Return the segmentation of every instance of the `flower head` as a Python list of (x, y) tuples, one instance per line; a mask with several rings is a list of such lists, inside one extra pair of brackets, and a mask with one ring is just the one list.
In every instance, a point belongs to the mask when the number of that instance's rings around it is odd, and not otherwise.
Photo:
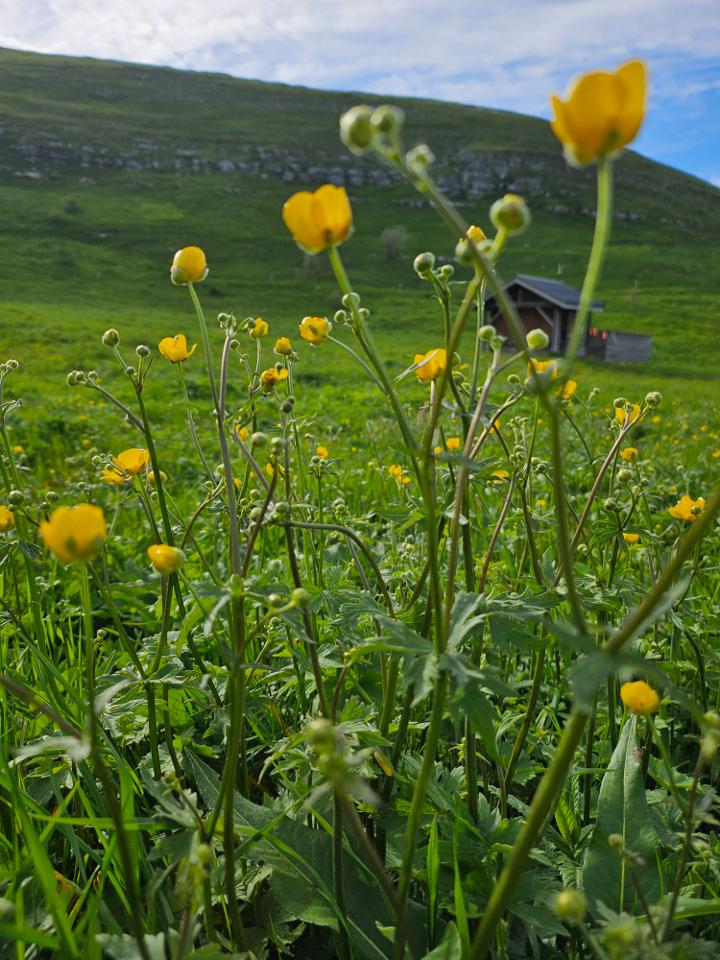
[(577, 382), (569, 378), (558, 392), (558, 396), (563, 400), (568, 400), (576, 393), (577, 387)]
[(185, 555), (183, 551), (176, 547), (165, 544), (154, 544), (149, 547), (147, 551), (150, 560), (154, 568), (160, 573), (164, 575), (176, 572), (182, 566), (185, 561)]
[(128, 448), (113, 458), (113, 463), (125, 473), (132, 475), (138, 475), (146, 469), (149, 461), (149, 454), (147, 450), (143, 448)]
[(3, 505), (0, 505), (0, 533), (7, 533), (15, 527), (15, 518), (13, 512)]
[(172, 282), (177, 285), (184, 285), (190, 283), (196, 283), (204, 280), (208, 272), (207, 260), (204, 251), (196, 246), (189, 246), (176, 251), (170, 270)]
[(345, 188), (326, 184), (312, 193), (307, 191), (298, 192), (289, 198), (283, 206), (282, 214), (284, 222), (297, 244), (308, 253), (315, 254), (331, 246), (338, 245), (348, 238), (352, 229), (352, 212)]
[(623, 532), (623, 538), (625, 542), (631, 545), (636, 544), (640, 539), (640, 535), (636, 533), (627, 532)]
[(289, 356), (292, 352), (292, 344), (289, 338), (285, 337), (281, 337), (276, 340), (274, 348), (275, 353), (282, 356)]
[(557, 366), (557, 361), (553, 359), (545, 361), (539, 360), (535, 358), (531, 358), (528, 365), (528, 376), (531, 376), (531, 368), (534, 369), (537, 374), (545, 374), (551, 380), (556, 380), (558, 375)]
[(460, 437), (448, 437), (446, 440), (446, 449), (451, 452), (457, 451), (461, 448), (462, 442)]
[(638, 418), (641, 412), (641, 408), (640, 404), (628, 404), (628, 409), (624, 406), (619, 406), (615, 407), (615, 418), (620, 425), (623, 426), (634, 423)]
[(552, 130), (563, 144), (568, 161), (578, 165), (585, 165), (617, 152), (634, 139), (644, 118), (647, 80), (645, 64), (638, 59), (625, 64), (613, 73), (593, 72), (583, 75), (573, 84), (565, 101), (554, 95), (551, 99), (554, 117), (551, 123)]
[(98, 507), (85, 502), (72, 507), (59, 507), (52, 514), (50, 519), (40, 523), (40, 533), (46, 545), (62, 563), (69, 563), (76, 560), (88, 560), (102, 549), (107, 533), (103, 511)]
[(641, 680), (622, 684), (620, 691), (621, 699), (630, 712), (646, 716), (655, 712), (658, 708), (660, 699), (656, 691), (645, 682)]
[(443, 348), (435, 348), (430, 350), (425, 354), (416, 354), (414, 357), (415, 371), (416, 375), (421, 382), (429, 382), (433, 381), (445, 371), (447, 367), (447, 351)]
[(394, 464), (388, 467), (388, 472), (392, 478), (399, 482), (404, 473), (404, 468), (398, 464)]
[(328, 448), (319, 444), (316, 448), (316, 455), (322, 460), (328, 460), (330, 456)]
[(619, 451), (620, 456), (624, 461), (629, 462), (633, 461), (636, 457), (638, 453), (638, 448), (632, 447), (627, 447)]
[(689, 522), (694, 521), (702, 512), (705, 506), (705, 500), (701, 497), (694, 501), (688, 494), (684, 494), (676, 504), (668, 508), (668, 511), (673, 518)]
[(196, 343), (188, 352), (187, 345), (187, 340), (185, 335), (180, 333), (172, 337), (163, 338), (158, 345), (159, 352), (173, 364), (183, 362), (193, 355), (197, 347)]
[(249, 331), (250, 336), (254, 339), (256, 339), (266, 336), (269, 330), (269, 325), (263, 318), (259, 317), (255, 318), (253, 327)]
[(310, 316), (303, 318), (299, 326), (299, 330), (303, 339), (312, 344), (317, 345), (323, 342), (331, 332), (332, 328), (331, 322), (324, 317)]
[(288, 371), (283, 368), (272, 367), (263, 371), (260, 375), (260, 384), (263, 392), (267, 393), (271, 392), (278, 383), (288, 378)]

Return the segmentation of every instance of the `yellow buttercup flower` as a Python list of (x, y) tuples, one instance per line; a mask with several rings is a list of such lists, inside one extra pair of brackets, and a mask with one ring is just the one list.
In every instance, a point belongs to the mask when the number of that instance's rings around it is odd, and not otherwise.
[(446, 449), (451, 452), (459, 450), (462, 446), (462, 442), (460, 437), (449, 437), (446, 441)]
[(619, 455), (624, 461), (629, 462), (633, 461), (636, 457), (638, 453), (638, 448), (632, 447), (627, 447), (619, 451)]
[(539, 374), (547, 374), (551, 380), (556, 380), (558, 375), (557, 368), (557, 360), (552, 360), (542, 361), (531, 357), (528, 367), (528, 377), (531, 373), (531, 366)]
[(249, 438), (249, 431), (247, 427), (239, 424), (235, 426), (235, 431), (240, 440), (244, 442)]
[(332, 323), (324, 317), (310, 316), (303, 318), (298, 328), (303, 339), (312, 344), (318, 345), (324, 341), (330, 333), (332, 329)]
[(388, 469), (388, 473), (396, 480), (400, 480), (404, 472), (404, 468), (398, 464), (392, 464)]
[(85, 502), (72, 507), (59, 507), (52, 514), (49, 520), (41, 522), (39, 527), (40, 533), (46, 545), (62, 563), (67, 563), (77, 560), (88, 560), (102, 549), (107, 532), (103, 511), (98, 507)]
[(269, 324), (262, 318), (259, 317), (255, 319), (252, 329), (248, 332), (253, 339), (257, 339), (266, 336), (269, 330)]
[(176, 251), (170, 270), (172, 282), (177, 285), (200, 282), (207, 276), (208, 270), (206, 255), (202, 249), (196, 246), (189, 246)]
[(565, 101), (554, 95), (551, 99), (554, 116), (550, 126), (563, 145), (568, 162), (583, 166), (615, 153), (631, 142), (635, 138), (644, 118), (647, 80), (645, 63), (633, 59), (612, 73), (602, 71), (587, 73), (574, 82)]
[(330, 454), (328, 448), (319, 444), (316, 448), (316, 454), (320, 459), (325, 460), (329, 460)]
[(291, 196), (283, 206), (282, 215), (286, 226), (299, 246), (308, 253), (315, 254), (331, 246), (338, 245), (348, 238), (352, 229), (352, 212), (345, 188), (326, 184), (314, 192), (302, 191)]
[(167, 575), (178, 571), (186, 560), (185, 555), (183, 551), (176, 547), (165, 544), (154, 544), (149, 547), (147, 551), (148, 556), (154, 568), (163, 575)]
[(673, 518), (689, 522), (694, 521), (702, 512), (705, 506), (705, 500), (701, 497), (694, 501), (688, 494), (684, 494), (675, 505), (668, 508), (668, 511)]
[(631, 544), (636, 544), (640, 539), (640, 535), (636, 533), (624, 532), (623, 537), (626, 543)]
[(445, 371), (447, 367), (447, 351), (443, 348), (430, 349), (426, 354), (416, 354), (414, 357), (414, 364), (418, 366), (415, 371), (416, 375), (421, 382), (429, 382), (433, 381)]
[(559, 397), (564, 400), (570, 399), (576, 393), (577, 387), (577, 382), (569, 378), (558, 392)]
[(0, 533), (7, 533), (15, 527), (15, 518), (13, 512), (3, 505), (0, 505)]
[(187, 340), (185, 335), (180, 333), (172, 337), (163, 338), (158, 345), (159, 352), (173, 364), (183, 362), (193, 355), (197, 347), (196, 343), (188, 352), (187, 345)]
[(628, 412), (624, 407), (620, 406), (615, 408), (615, 418), (620, 425), (623, 426), (634, 423), (638, 418), (641, 412), (641, 406), (638, 404), (632, 404), (631, 408)]
[(128, 482), (132, 479), (130, 475), (122, 473), (116, 469), (112, 468), (105, 468), (100, 476), (102, 480), (108, 483), (116, 485), (122, 484)]
[(499, 480), (506, 480), (509, 476), (509, 472), (503, 469), (494, 471), (490, 474), (491, 478)]
[(631, 713), (647, 716), (655, 712), (659, 707), (660, 699), (656, 691), (644, 681), (635, 681), (622, 684), (620, 691), (621, 699)]
[(274, 348), (275, 353), (282, 356), (289, 356), (292, 352), (292, 344), (289, 338), (285, 337), (281, 337), (276, 340)]
[(288, 371), (283, 368), (279, 369), (275, 367), (272, 367), (267, 369), (260, 374), (260, 383), (263, 391), (268, 393), (280, 382), (288, 378)]
[(466, 232), (466, 236), (470, 239), (477, 245), (486, 239), (486, 234), (479, 226), (471, 225)]
[(149, 454), (147, 450), (143, 448), (130, 448), (123, 451), (115, 457), (113, 457), (113, 463), (119, 468), (127, 474), (135, 475), (139, 474), (146, 469), (149, 461)]

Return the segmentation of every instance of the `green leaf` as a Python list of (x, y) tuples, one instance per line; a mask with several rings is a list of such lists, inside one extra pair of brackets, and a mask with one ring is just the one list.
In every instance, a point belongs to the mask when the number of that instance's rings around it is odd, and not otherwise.
[[(142, 960), (142, 956), (137, 942), (134, 937), (126, 934), (121, 935), (99, 934), (97, 939), (112, 960)], [(145, 934), (143, 938), (150, 960), (165, 960), (165, 936), (163, 932), (158, 934)]]
[(425, 956), (424, 960), (462, 960), (462, 943), (456, 925), (452, 922), (447, 926), (441, 943), (434, 949)]
[(592, 914), (597, 917), (600, 903), (618, 912), (626, 911), (636, 914), (642, 912), (633, 882), (621, 852), (609, 846), (609, 838), (613, 833), (622, 836), (626, 849), (642, 858), (642, 862), (631, 867), (647, 900), (652, 903), (658, 899), (660, 885), (656, 861), (657, 836), (647, 803), (637, 748), (636, 729), (636, 717), (632, 717), (625, 725), (600, 787), (596, 822), (584, 862), (582, 874), (584, 891)]

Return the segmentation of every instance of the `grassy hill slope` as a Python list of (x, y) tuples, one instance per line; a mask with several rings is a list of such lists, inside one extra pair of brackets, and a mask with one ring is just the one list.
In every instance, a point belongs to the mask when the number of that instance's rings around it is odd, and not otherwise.
[[(0, 57), (0, 254), (3, 266), (2, 353), (24, 361), (26, 390), (59, 397), (67, 368), (100, 362), (99, 336), (108, 325), (121, 327), (126, 344), (136, 338), (151, 343), (192, 323), (183, 292), (169, 285), (167, 267), (175, 248), (195, 242), (206, 249), (212, 271), (202, 290), (209, 310), (268, 317), (275, 333), (293, 334), (303, 314), (333, 312), (339, 298), (323, 258), (305, 259), (286, 234), (279, 212), (289, 193), (328, 181), (347, 184), (355, 212), (356, 232), (344, 255), (353, 281), (362, 290), (381, 338), (398, 362), (432, 342), (438, 327), (433, 305), (411, 269), (412, 256), (424, 248), (450, 258), (454, 244), (423, 201), (375, 159), (358, 159), (345, 151), (337, 136), (337, 116), (355, 101), (376, 102), (366, 95), (325, 92), (138, 65), (2, 51)], [(664, 377), (714, 378), (719, 360), (716, 305), (719, 292), (720, 191), (703, 182), (630, 153), (617, 164), (616, 214), (611, 250), (598, 296), (606, 302), (608, 327), (654, 334), (653, 362), (640, 371), (648, 382)], [(427, 140), (438, 157), (436, 174), (469, 220), (486, 226), (489, 203), (508, 189), (526, 195), (534, 215), (532, 228), (512, 245), (501, 267), (506, 277), (517, 271), (557, 276), (574, 285), (580, 282), (592, 232), (594, 172), (569, 170), (546, 123), (529, 117), (426, 100), (397, 100), (407, 113), (406, 143)], [(403, 224), (410, 234), (403, 257), (390, 260), (378, 240), (385, 226)], [(315, 358), (317, 382), (331, 379), (328, 365)], [(332, 357), (332, 375), (351, 376), (343, 362)], [(619, 377), (616, 367), (599, 376), (606, 381)]]

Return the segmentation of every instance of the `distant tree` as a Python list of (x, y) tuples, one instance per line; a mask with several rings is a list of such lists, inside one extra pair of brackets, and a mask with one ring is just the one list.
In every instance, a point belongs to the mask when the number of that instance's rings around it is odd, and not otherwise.
[(384, 229), (381, 235), (380, 239), (386, 255), (389, 260), (399, 260), (403, 253), (409, 237), (407, 229), (401, 225), (393, 225)]

